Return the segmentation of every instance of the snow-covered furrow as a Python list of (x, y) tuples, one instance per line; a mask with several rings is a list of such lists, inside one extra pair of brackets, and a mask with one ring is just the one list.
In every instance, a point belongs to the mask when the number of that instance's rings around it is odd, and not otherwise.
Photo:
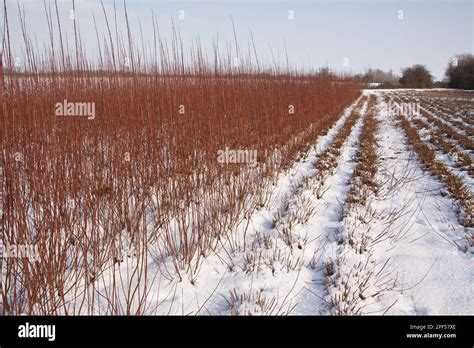
[(417, 117), (424, 122), (428, 124), (435, 130), (439, 132), (444, 135), (444, 140), (454, 145), (458, 150), (458, 151), (463, 153), (467, 155), (471, 158), (472, 161), (474, 161), (474, 151), (467, 148), (463, 146), (459, 140), (452, 137), (448, 137), (444, 131), (439, 129), (436, 125), (430, 122), (425, 116), (421, 115)]
[(363, 121), (367, 111), (368, 103), (366, 102), (361, 111), (361, 115), (348, 138), (345, 142), (340, 154), (340, 162), (335, 173), (325, 180), (325, 186), (327, 190), (321, 198), (313, 197), (316, 214), (311, 218), (306, 227), (309, 241), (307, 247), (311, 251), (305, 255), (307, 261), (305, 270), (307, 282), (296, 300), (298, 304), (292, 314), (310, 315), (319, 314), (330, 314), (331, 309), (324, 284), (325, 265), (329, 259), (334, 259), (336, 255), (337, 243), (335, 239), (340, 228), (342, 205), (349, 191), (348, 183), (356, 165), (354, 159), (358, 146), (358, 138), (362, 131)]
[(434, 101), (426, 97), (431, 103), (431, 107), (436, 111), (440, 111), (452, 119), (456, 121), (464, 123), (467, 127), (474, 128), (474, 120), (469, 115), (470, 111), (472, 114), (472, 109), (471, 105), (465, 105), (466, 110), (456, 110), (456, 107), (447, 107), (443, 105), (438, 101)]
[(382, 100), (378, 117), (383, 134), (379, 141), (381, 157), (377, 179), (382, 185), (378, 196), (367, 206), (377, 218), (370, 222), (372, 235), (380, 234), (377, 243), (373, 245), (375, 261), (380, 265), (386, 265), (385, 270), (392, 282), (391, 289), (382, 293), (379, 300), (365, 307), (365, 313), (406, 314), (410, 315), (437, 314), (468, 314), (473, 312), (472, 291), (473, 250), (462, 252), (455, 243), (462, 243), (467, 231), (457, 221), (452, 199), (439, 194), (443, 186), (438, 180), (421, 169), (416, 157), (409, 149), (402, 131), (397, 126), (395, 120), (386, 113)]
[(377, 265), (374, 258), (371, 241), (378, 236), (373, 236), (370, 223), (376, 216), (373, 211), (367, 208), (378, 188), (370, 184), (373, 177), (372, 171), (377, 165), (377, 155), (369, 154), (376, 147), (376, 138), (372, 138), (372, 134), (376, 137), (377, 125), (374, 121), (375, 105), (372, 105), (368, 111), (363, 124), (364, 133), (360, 133), (355, 169), (348, 184), (350, 189), (350, 194), (346, 196), (340, 223), (335, 235), (334, 240), (331, 244), (331, 249), (336, 251), (325, 262), (325, 285), (328, 293), (325, 298), (330, 303), (332, 315), (348, 315), (365, 314), (365, 308), (369, 303), (376, 302), (387, 285), (387, 281), (383, 271), (384, 265)]
[(453, 130), (458, 133), (465, 136), (470, 136), (468, 135), (466, 130), (462, 129), (461, 129), (445, 118), (441, 117), (432, 110), (421, 105), (420, 109), (426, 112), (433, 117), (444, 124), (448, 126)]
[[(460, 129), (456, 123), (457, 122), (452, 119), (452, 115), (446, 113), (433, 107), (427, 103), (425, 103), (425, 97), (419, 95), (401, 94), (403, 95), (396, 95), (410, 103), (414, 102), (418, 104), (421, 110), (427, 113), (439, 121), (448, 126), (460, 134), (464, 135), (468, 135), (466, 130)], [(471, 129), (469, 125), (467, 129)], [(443, 114), (444, 116), (439, 115)]]
[(456, 100), (455, 98), (449, 99), (451, 98), (435, 98), (427, 96), (423, 96), (424, 100), (429, 103), (430, 107), (438, 108), (443, 111), (449, 114), (455, 114), (456, 112), (456, 106), (460, 105), (464, 108), (469, 108), (474, 104), (470, 103), (465, 103), (462, 101)]
[(417, 125), (413, 123), (411, 118), (407, 117), (408, 122), (416, 129), (421, 139), (432, 148), (436, 151), (435, 159), (443, 163), (448, 166), (451, 171), (463, 180), (463, 181), (471, 191), (474, 191), (474, 179), (466, 170), (460, 169), (457, 160), (450, 154), (445, 153), (439, 148), (435, 146), (430, 143), (430, 132), (426, 129), (420, 129)]
[[(455, 145), (461, 151), (465, 153), (470, 156), (471, 160), (473, 160), (474, 162), (474, 151), (472, 151), (463, 147), (457, 139), (445, 137), (445, 141), (449, 142)], [(444, 135), (444, 131), (439, 129), (435, 124), (431, 123), (429, 119), (427, 117), (420, 113), (420, 115), (416, 116), (418, 118), (424, 122), (430, 125), (434, 130), (442, 132)], [(460, 132), (460, 133), (453, 127), (438, 117), (434, 116), (432, 113), (428, 112), (428, 114), (432, 116), (439, 121), (444, 124), (448, 126), (460, 134), (465, 135), (464, 133)], [(425, 109), (421, 107), (422, 110), (426, 110)]]
[(464, 131), (466, 135), (470, 135), (474, 131), (474, 127), (468, 124), (463, 120), (459, 118), (457, 118), (452, 114), (443, 111), (429, 104), (426, 104), (422, 106), (423, 109), (435, 115), (444, 120), (448, 123), (454, 128)]

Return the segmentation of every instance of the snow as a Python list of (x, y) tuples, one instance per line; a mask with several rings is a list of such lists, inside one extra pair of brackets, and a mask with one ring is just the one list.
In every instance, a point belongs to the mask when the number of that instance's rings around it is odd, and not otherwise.
[(462, 239), (466, 231), (457, 223), (453, 208), (453, 203), (449, 198), (440, 196), (440, 184), (435, 178), (422, 171), (412, 153), (408, 151), (404, 137), (394, 125), (394, 121), (382, 112), (378, 115), (382, 123), (384, 136), (379, 138), (382, 156), (380, 179), (382, 181), (394, 178), (401, 183), (386, 198), (375, 203), (375, 209), (388, 212), (394, 209), (401, 209), (408, 212), (390, 227), (390, 232), (404, 236), (397, 240), (387, 240), (378, 247), (375, 255), (379, 262), (390, 260), (392, 270), (397, 275), (394, 289), (385, 295), (389, 303), (391, 299), (398, 301), (386, 314), (432, 315), (439, 314), (472, 314), (474, 310), (473, 293), (474, 270), (472, 260), (472, 253), (464, 253), (453, 245), (453, 241)]
[[(139, 259), (133, 250), (124, 250), (123, 262), (105, 269), (102, 275), (91, 284), (92, 289), (85, 293), (70, 294), (69, 300), (76, 313), (87, 314), (87, 306), (81, 307), (82, 300), (94, 295), (93, 313), (110, 314), (110, 303), (103, 297), (114, 292), (112, 279), (116, 279), (115, 296), (123, 314), (127, 313), (127, 301), (132, 314), (140, 306), (141, 314), (204, 315), (214, 314), (233, 315), (283, 315), (328, 315), (336, 313), (330, 299), (341, 294), (344, 286), (355, 288), (365, 279), (369, 279), (365, 289), (352, 295), (360, 314), (416, 315), (453, 314), (474, 314), (473, 287), (474, 282), (473, 247), (464, 252), (458, 246), (466, 246), (465, 236), (474, 231), (457, 223), (453, 200), (441, 194), (442, 186), (437, 179), (421, 169), (416, 156), (409, 148), (402, 131), (387, 111), (382, 97), (387, 93), (407, 91), (402, 90), (364, 90), (363, 95), (348, 108), (327, 134), (321, 135), (307, 153), (289, 169), (268, 182), (265, 188), (268, 199), (263, 206), (247, 217), (226, 238), (222, 238), (213, 251), (204, 256), (191, 277), (184, 271), (177, 277), (171, 258), (155, 245), (150, 245), (145, 258)], [(380, 159), (376, 179), (380, 185), (380, 191), (370, 196), (366, 205), (354, 207), (343, 216), (342, 207), (350, 188), (349, 183), (355, 167), (359, 135), (364, 131), (363, 122), (368, 110), (369, 95), (377, 96), (376, 117), (380, 122), (376, 143)], [(324, 195), (316, 194), (317, 179), (314, 163), (320, 154), (329, 147), (360, 99), (363, 103), (359, 118), (342, 146), (336, 167), (324, 181)], [(350, 234), (358, 244), (365, 237), (370, 245), (366, 251), (359, 253), (341, 241)], [(331, 278), (326, 271), (327, 265), (339, 259), (343, 261), (335, 267), (342, 274), (340, 279)], [(138, 282), (134, 269), (138, 265), (147, 269), (147, 282)], [(466, 180), (472, 189), (472, 178)], [(336, 284), (327, 288), (328, 281)]]

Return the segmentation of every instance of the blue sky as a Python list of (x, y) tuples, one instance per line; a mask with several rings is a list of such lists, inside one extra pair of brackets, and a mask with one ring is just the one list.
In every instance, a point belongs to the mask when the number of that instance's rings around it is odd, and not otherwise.
[[(401, 68), (419, 63), (425, 64), (437, 80), (443, 77), (445, 68), (451, 58), (456, 54), (473, 52), (474, 42), (474, 0), (347, 0), (343, 1), (301, 0), (290, 1), (250, 0), (199, 1), (127, 0), (127, 6), (133, 31), (137, 38), (139, 33), (138, 18), (141, 22), (146, 42), (151, 42), (153, 35), (151, 23), (151, 9), (157, 14), (162, 36), (169, 37), (171, 30), (171, 18), (178, 27), (186, 47), (191, 47), (191, 43), (198, 37), (205, 48), (210, 48), (217, 35), (223, 48), (226, 41), (233, 45), (233, 34), (230, 16), (234, 19), (239, 42), (246, 48), (250, 40), (250, 29), (253, 34), (260, 59), (270, 61), (270, 48), (284, 66), (285, 60), (285, 43), (291, 65), (298, 68), (329, 66), (338, 71), (362, 72), (369, 67), (395, 71), (399, 75)], [(76, 18), (80, 26), (82, 38), (89, 53), (95, 54), (96, 36), (92, 19), (92, 12), (96, 17), (101, 35), (107, 35), (99, 0), (76, 0)], [(28, 30), (32, 37), (36, 36), (41, 48), (48, 38), (47, 29), (42, 0), (19, 0), (20, 5), (25, 9)], [(9, 0), (10, 27), (15, 54), (21, 57), (21, 34), (17, 19), (16, 1)], [(69, 19), (69, 12), (72, 7), (72, 0), (59, 0), (60, 17), (72, 47), (72, 23)], [(112, 15), (112, 0), (103, 0), (107, 11)], [(122, 10), (122, 0), (117, 0), (117, 7)], [(180, 11), (184, 11), (184, 19), (179, 19)], [(294, 19), (289, 18), (290, 11), (294, 11)], [(348, 66), (343, 66), (344, 58), (347, 58)], [(124, 31), (123, 20), (119, 28)]]

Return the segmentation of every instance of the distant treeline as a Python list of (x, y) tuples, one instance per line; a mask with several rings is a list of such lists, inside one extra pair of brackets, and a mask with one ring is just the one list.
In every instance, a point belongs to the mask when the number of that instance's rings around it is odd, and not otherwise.
[(446, 71), (446, 75), (447, 79), (448, 87), (453, 88), (473, 90), (474, 88), (474, 56), (471, 54), (463, 54), (457, 56), (450, 62)]
[(433, 82), (433, 77), (428, 69), (424, 65), (418, 64), (402, 69), (402, 76), (397, 76), (390, 71), (386, 72), (380, 69), (369, 69), (363, 74), (356, 74), (354, 78), (364, 83), (369, 84), (377, 83), (377, 88), (429, 88), (436, 87), (472, 90), (474, 89), (474, 56), (471, 54), (461, 54), (452, 58), (447, 67), (445, 73), (445, 78), (441, 81)]

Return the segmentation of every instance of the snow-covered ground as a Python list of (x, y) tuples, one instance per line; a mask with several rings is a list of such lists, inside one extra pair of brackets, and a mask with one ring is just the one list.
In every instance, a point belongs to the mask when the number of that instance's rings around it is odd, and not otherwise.
[[(453, 242), (462, 240), (467, 230), (457, 222), (452, 201), (439, 193), (442, 189), (441, 184), (428, 173), (420, 169), (416, 156), (407, 147), (406, 140), (392, 117), (383, 112), (378, 113), (383, 133), (379, 138), (381, 158), (379, 174), (379, 181), (386, 183), (380, 194), (373, 202), (373, 209), (381, 213), (380, 219), (374, 221), (373, 231), (386, 229), (389, 237), (375, 247), (375, 257), (379, 263), (389, 262), (394, 282), (393, 289), (385, 293), (383, 302), (394, 303), (386, 314), (472, 314), (474, 310), (474, 273), (472, 252), (462, 252)], [(471, 193), (474, 188), (470, 179)]]
[[(336, 286), (328, 287), (329, 265), (333, 262), (337, 274), (357, 296), (357, 314), (417, 315), (430, 314), (474, 314), (473, 288), (474, 280), (473, 248), (465, 237), (474, 234), (474, 228), (462, 226), (457, 220), (455, 203), (446, 193), (442, 183), (428, 172), (422, 169), (395, 117), (389, 114), (384, 99), (385, 94), (405, 92), (402, 90), (365, 90), (360, 98), (349, 107), (327, 134), (321, 135), (307, 153), (267, 185), (265, 204), (231, 231), (228, 238), (222, 238), (212, 252), (204, 256), (192, 276), (176, 276), (171, 259), (152, 246), (147, 250), (145, 259), (127, 258), (119, 265), (108, 268), (94, 283), (92, 292), (69, 295), (77, 312), (86, 314), (89, 308), (79, 306), (86, 297), (96, 314), (108, 314), (111, 306), (121, 308), (122, 313), (133, 312), (142, 298), (140, 313), (147, 314), (204, 315), (209, 314), (237, 315), (256, 314), (329, 315), (335, 313), (331, 299), (344, 291)], [(369, 113), (379, 121), (375, 144), (378, 156), (375, 178), (380, 188), (370, 195), (365, 205), (344, 207), (357, 161), (359, 140)], [(322, 153), (332, 147), (337, 136), (354, 115), (354, 121), (335, 158), (333, 168), (323, 177), (317, 175), (316, 165)], [(355, 252), (343, 240), (349, 234), (367, 240), (367, 248), (362, 252)], [(146, 270), (146, 282), (132, 271), (141, 262), (139, 269)], [(473, 177), (465, 180), (470, 192), (474, 192)], [(355, 289), (367, 278), (364, 291)], [(111, 303), (107, 299), (114, 298), (121, 304)], [(370, 97), (376, 103), (370, 108)], [(445, 159), (438, 154), (439, 161)]]

